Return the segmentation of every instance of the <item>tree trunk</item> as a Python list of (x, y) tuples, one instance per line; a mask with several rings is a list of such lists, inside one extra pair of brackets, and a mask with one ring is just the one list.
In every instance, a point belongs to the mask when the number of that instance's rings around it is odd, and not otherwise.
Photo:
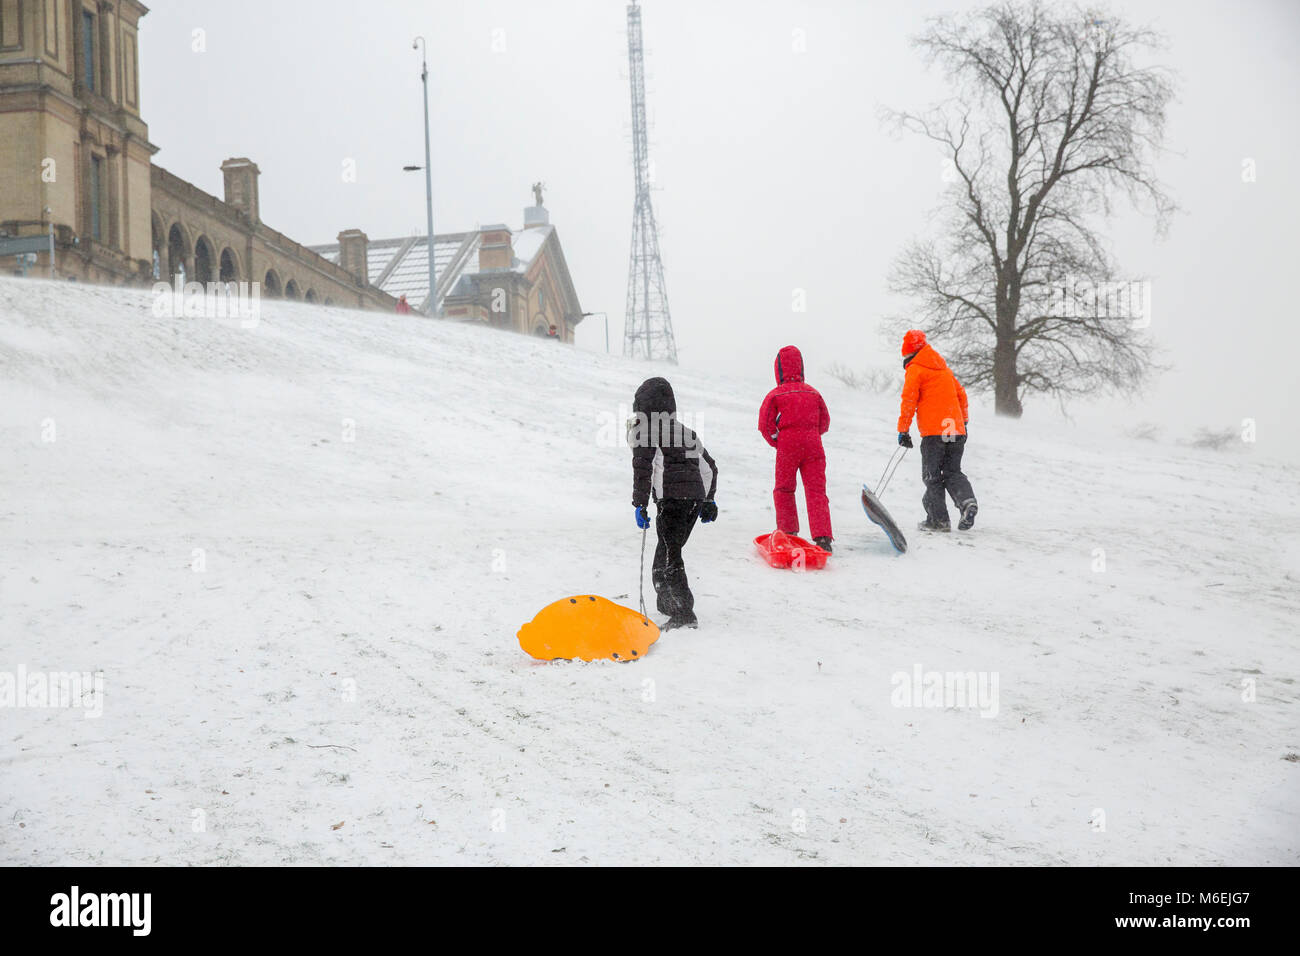
[(1020, 378), (1016, 373), (1016, 316), (1020, 309), (1020, 287), (1017, 276), (1008, 268), (998, 273), (998, 283), (994, 298), (997, 320), (997, 338), (993, 346), (993, 410), (995, 414), (1018, 419), (1024, 411), (1020, 404), (1019, 388)]
[(1018, 394), (1018, 378), (1016, 370), (1016, 356), (1014, 350), (1014, 342), (1003, 343), (999, 342), (995, 348), (994, 362), (995, 414), (1017, 418), (1021, 417), (1023, 409)]
[(997, 330), (994, 354), (995, 414), (1016, 418), (1022, 417), (1023, 409), (1018, 394), (1017, 358), (1015, 336), (1015, 309), (1011, 304), (1004, 301), (999, 303), (997, 318)]

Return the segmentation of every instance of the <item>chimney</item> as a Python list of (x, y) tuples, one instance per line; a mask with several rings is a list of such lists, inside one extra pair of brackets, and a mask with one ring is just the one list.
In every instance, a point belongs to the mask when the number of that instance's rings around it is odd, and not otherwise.
[(484, 272), (508, 270), (513, 266), (513, 251), (511, 230), (503, 224), (497, 224), (480, 228), (479, 271)]
[(260, 171), (256, 164), (247, 158), (229, 158), (222, 163), (221, 168), (223, 173), (225, 202), (240, 211), (253, 224), (260, 223), (260, 215), (258, 191), (258, 179)]
[(368, 268), (368, 236), (358, 228), (341, 231), (337, 236), (339, 243), (339, 265), (353, 275), (361, 285), (369, 285)]

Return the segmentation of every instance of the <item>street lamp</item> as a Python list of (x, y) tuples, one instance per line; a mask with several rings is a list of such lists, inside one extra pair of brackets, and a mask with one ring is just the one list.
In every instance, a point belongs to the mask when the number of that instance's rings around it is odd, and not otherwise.
[(606, 353), (609, 354), (609, 336), (608, 315), (604, 312), (583, 312), (582, 317), (601, 316), (604, 318), (605, 335)]
[[(430, 132), (429, 123), (428, 94), (427, 44), (423, 36), (418, 36), (413, 40), (412, 49), (421, 49), (422, 57), (422, 71), (421, 76), (423, 87), (426, 160), (424, 167), (426, 174), (426, 197), (427, 207), (429, 298), (427, 311), (430, 316), (436, 315), (436, 275), (435, 268), (432, 193)], [(419, 167), (403, 167), (409, 171)]]

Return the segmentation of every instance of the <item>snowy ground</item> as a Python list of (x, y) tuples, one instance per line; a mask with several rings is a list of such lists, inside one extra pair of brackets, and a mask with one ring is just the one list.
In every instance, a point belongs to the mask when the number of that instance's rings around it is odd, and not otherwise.
[[(983, 507), (974, 533), (921, 539), (897, 557), (857, 505), (861, 480), (874, 482), (892, 449), (896, 401), (838, 388), (816, 372), (839, 356), (806, 357), (834, 416), (827, 451), (837, 550), (827, 571), (798, 575), (769, 570), (753, 555), (752, 537), (771, 528), (771, 453), (754, 428), (769, 369), (744, 380), (670, 369), (680, 402), (720, 465), (719, 522), (697, 528), (686, 551), (702, 628), (668, 635), (638, 664), (538, 664), (519, 651), (514, 632), (544, 604), (571, 593), (594, 592), (635, 606), (640, 542), (630, 509), (630, 454), (621, 443), (622, 417), (648, 367), (521, 337), (416, 319), (267, 303), (255, 330), (150, 315), (150, 293), (0, 280), (0, 672), (104, 671), (103, 715), (33, 706), (0, 710), (0, 864), (329, 864), (517, 863), (1300, 864), (1300, 652), (1297, 648), (1300, 480), (1253, 448), (1213, 452), (1054, 425), (999, 421), (977, 406), (966, 462)], [(892, 675), (916, 668), (997, 677), (996, 716), (975, 707), (898, 707)], [(906, 530), (919, 518), (919, 458), (912, 453), (884, 499)]]

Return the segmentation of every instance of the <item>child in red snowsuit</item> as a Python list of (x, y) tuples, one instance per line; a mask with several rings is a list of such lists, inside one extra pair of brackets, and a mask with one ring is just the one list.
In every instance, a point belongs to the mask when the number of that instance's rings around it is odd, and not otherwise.
[(758, 427), (765, 440), (776, 449), (774, 499), (778, 529), (788, 534), (798, 534), (799, 522), (795, 497), (796, 473), (802, 477), (811, 533), (815, 543), (827, 551), (831, 551), (832, 531), (826, 492), (825, 456), (820, 436), (829, 429), (829, 412), (820, 392), (803, 381), (803, 362), (799, 349), (789, 345), (779, 351), (775, 364), (776, 386), (765, 398), (760, 409)]

